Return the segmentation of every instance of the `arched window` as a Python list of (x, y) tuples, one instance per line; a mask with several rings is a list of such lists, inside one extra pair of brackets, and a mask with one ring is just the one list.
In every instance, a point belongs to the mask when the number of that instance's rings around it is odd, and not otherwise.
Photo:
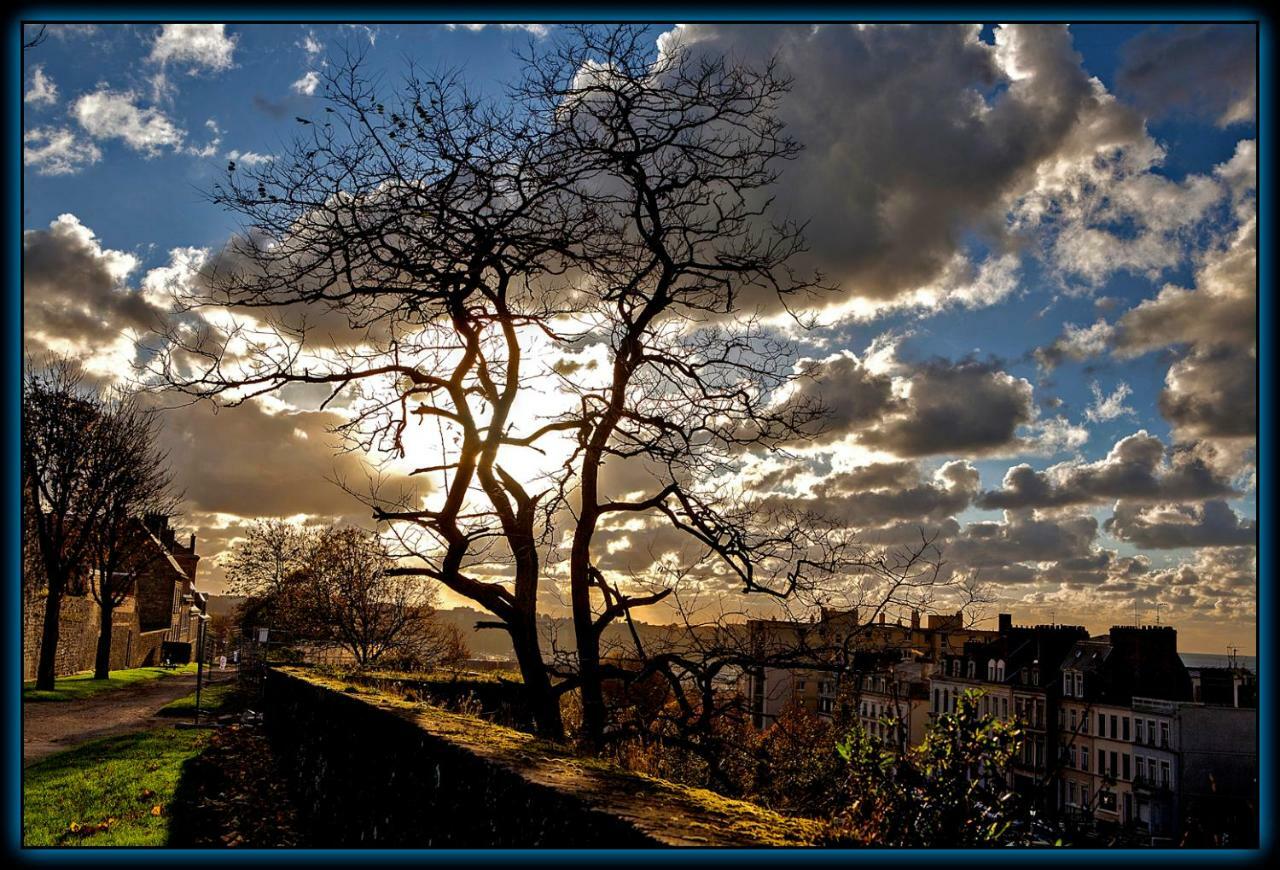
[(996, 662), (996, 682), (1003, 682), (1005, 678), (1005, 663), (1003, 659)]
[(994, 682), (996, 678), (996, 663), (994, 659), (988, 660), (987, 669), (987, 681)]
[(976, 676), (976, 661), (970, 659), (967, 664), (967, 677), (973, 680)]

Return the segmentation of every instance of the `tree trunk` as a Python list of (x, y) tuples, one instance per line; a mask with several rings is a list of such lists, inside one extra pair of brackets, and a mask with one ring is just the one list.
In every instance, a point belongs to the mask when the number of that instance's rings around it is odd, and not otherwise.
[(571, 600), (579, 666), (580, 689), (582, 704), (582, 730), (585, 741), (592, 747), (599, 747), (603, 742), (606, 714), (600, 675), (599, 641), (595, 628), (595, 619), (591, 609), (588, 574), (589, 559), (586, 535), (575, 535), (571, 559)]
[(103, 601), (100, 605), (100, 626), (95, 661), (94, 679), (109, 679), (112, 633), (112, 621), (114, 607), (110, 600), (110, 595), (103, 595)]
[(36, 684), (36, 689), (53, 691), (55, 684), (56, 657), (59, 638), (60, 608), (63, 595), (63, 583), (51, 581), (47, 592)]
[(527, 625), (510, 627), (509, 631), (520, 668), (527, 698), (537, 733), (541, 736), (558, 741), (563, 739), (564, 734), (558, 699), (553, 691), (537, 638), (535, 620), (529, 619)]

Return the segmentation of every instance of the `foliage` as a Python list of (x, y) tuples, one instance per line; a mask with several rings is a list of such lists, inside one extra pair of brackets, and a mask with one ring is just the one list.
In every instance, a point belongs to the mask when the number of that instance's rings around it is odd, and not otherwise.
[(184, 762), (198, 754), (209, 739), (208, 731), (164, 728), (98, 740), (42, 760), (24, 771), (22, 839), (24, 846), (163, 846), (168, 841), (169, 807), (181, 777)]
[(1017, 838), (1014, 822), (1020, 818), (1015, 798), (1007, 786), (1008, 768), (1022, 733), (1018, 724), (978, 714), (978, 694), (970, 691), (959, 698), (954, 712), (938, 715), (921, 745), (900, 756), (860, 728), (852, 728), (836, 748), (847, 767), (845, 790), (852, 800), (834, 819), (836, 836), (891, 846), (936, 847), (969, 847), (1009, 845)]

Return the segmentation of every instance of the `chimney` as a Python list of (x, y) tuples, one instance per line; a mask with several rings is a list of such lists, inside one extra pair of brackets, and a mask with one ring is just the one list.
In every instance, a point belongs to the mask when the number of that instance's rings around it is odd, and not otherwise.
[(886, 616), (884, 612), (879, 613), (879, 624), (884, 625), (886, 621)]
[(196, 537), (195, 533), (191, 533), (189, 539), (188, 551), (194, 553), (195, 549)]
[(998, 616), (998, 631), (1003, 634), (1009, 632), (1012, 628), (1012, 618), (1011, 614), (1005, 613), (1000, 613)]
[(911, 627), (913, 631), (920, 629), (920, 611), (917, 609), (913, 609), (911, 613)]

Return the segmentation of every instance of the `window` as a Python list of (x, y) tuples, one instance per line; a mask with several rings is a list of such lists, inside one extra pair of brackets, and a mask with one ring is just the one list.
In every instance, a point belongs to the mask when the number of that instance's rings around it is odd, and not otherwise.
[(1117, 762), (1118, 760), (1116, 751), (1111, 751), (1109, 760), (1110, 764), (1109, 775), (1113, 778), (1115, 778), (1117, 773)]
[(1127, 752), (1121, 755), (1122, 765), (1122, 778), (1128, 780), (1131, 778), (1130, 773), (1130, 756)]
[(1167, 748), (1169, 745), (1170, 727), (1168, 721), (1162, 721), (1160, 724), (1160, 746)]
[(1147, 739), (1148, 745), (1155, 745), (1156, 741), (1156, 724), (1155, 720), (1147, 720), (1148, 732)]
[(1071, 709), (1069, 714), (1070, 730), (1074, 732), (1077, 728), (1078, 721), (1077, 712), (1075, 709)]
[(1146, 761), (1145, 757), (1139, 756), (1135, 756), (1135, 780), (1141, 782), (1146, 780)]
[(940, 689), (935, 687), (933, 691), (933, 712), (940, 712), (940, 698), (941, 694)]
[(1172, 788), (1171, 770), (1171, 766), (1169, 761), (1162, 760), (1160, 769), (1161, 771), (1161, 786), (1168, 788)]
[(1116, 798), (1115, 793), (1109, 790), (1101, 790), (1098, 796), (1098, 806), (1100, 810), (1114, 813), (1116, 809)]
[(1105, 775), (1106, 769), (1106, 760), (1105, 751), (1101, 749), (1097, 750), (1098, 766), (1097, 772), (1101, 775)]
[(976, 678), (976, 661), (972, 660), (967, 662), (967, 674), (968, 678), (972, 679)]
[(1080, 756), (1080, 770), (1087, 772), (1089, 769), (1089, 752), (1083, 747), (1081, 747)]
[(1145, 742), (1145, 721), (1141, 718), (1135, 718), (1135, 742), (1140, 744)]
[(1005, 662), (1002, 660), (998, 660), (996, 666), (996, 682), (1003, 682), (1005, 678)]
[(1118, 734), (1117, 719), (1119, 718), (1115, 715), (1110, 715), (1110, 737), (1114, 740)]
[(1083, 698), (1084, 696), (1084, 689), (1083, 674), (1079, 672), (1075, 672), (1075, 693), (1076, 697)]
[(1073, 678), (1071, 672), (1063, 672), (1063, 694), (1067, 696), (1072, 695)]
[(1098, 736), (1105, 737), (1106, 729), (1106, 723), (1105, 714), (1099, 713), (1097, 718), (1098, 726)]
[(1087, 711), (1081, 711), (1081, 733), (1086, 735), (1089, 734), (1089, 716)]
[(1002, 698), (1001, 703), (1002, 717), (1007, 719), (1009, 714), (1008, 707), (1008, 698)]
[(1130, 740), (1130, 718), (1126, 716), (1122, 718), (1122, 739), (1126, 741)]
[(1068, 752), (1070, 767), (1075, 768), (1077, 765), (1077, 754), (1075, 745), (1070, 745)]
[(1075, 781), (1069, 781), (1067, 785), (1067, 801), (1068, 805), (1076, 805), (1077, 801), (1076, 792), (1077, 787)]

